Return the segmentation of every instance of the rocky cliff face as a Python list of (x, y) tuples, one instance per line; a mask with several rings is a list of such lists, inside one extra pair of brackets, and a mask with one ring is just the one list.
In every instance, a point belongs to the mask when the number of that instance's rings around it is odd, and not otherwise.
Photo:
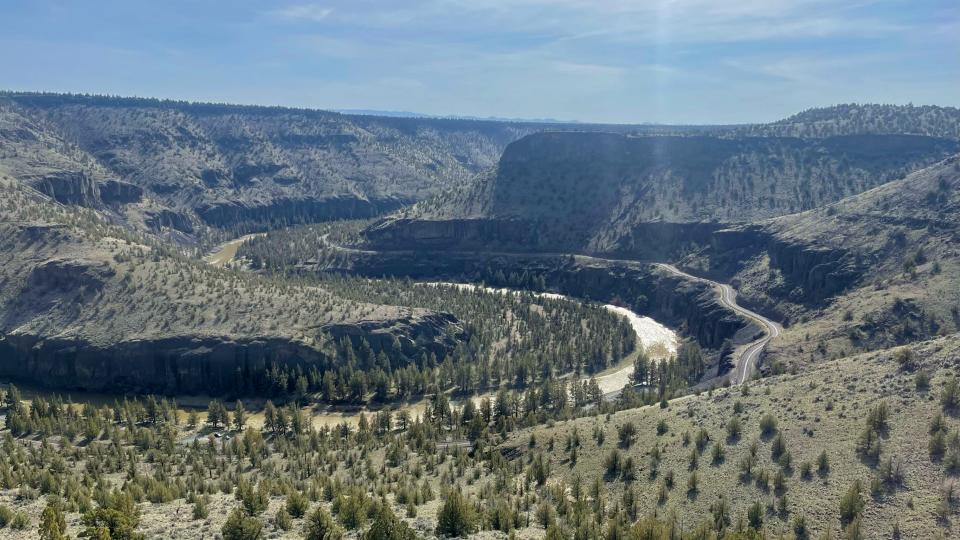
[[(0, 375), (56, 389), (169, 394), (219, 394), (236, 392), (238, 375), (245, 373), (265, 373), (274, 365), (309, 370), (314, 367), (322, 371), (339, 365), (337, 358), (313, 345), (283, 336), (242, 336), (178, 335), (124, 340), (107, 344), (91, 342), (82, 338), (13, 333), (0, 333)], [(436, 314), (389, 321), (362, 321), (354, 324), (344, 323), (325, 326), (323, 330), (336, 339), (366, 340), (374, 351), (389, 351), (394, 339), (398, 340), (405, 354), (415, 358), (423, 351), (431, 352), (442, 358), (456, 346), (457, 338), (466, 339), (465, 334), (450, 334), (447, 329), (458, 322), (449, 315)]]
[(207, 223), (218, 226), (226, 226), (245, 224), (248, 228), (272, 223), (277, 224), (306, 223), (345, 219), (356, 219), (369, 218), (388, 212), (413, 201), (398, 199), (378, 199), (370, 200), (356, 196), (345, 195), (323, 200), (304, 198), (279, 198), (263, 203), (249, 203), (229, 201), (210, 203), (205, 203), (196, 209), (197, 214)]
[(772, 295), (794, 303), (815, 306), (855, 285), (864, 275), (867, 269), (855, 253), (844, 249), (823, 247), (793, 239), (780, 237), (763, 226), (753, 225), (718, 231), (713, 235), (709, 248), (712, 270), (719, 276), (734, 277), (747, 261), (760, 255), (767, 256), (769, 268), (778, 273), (783, 281), (770, 291)]
[(482, 176), (470, 188), (423, 203), (370, 227), (366, 234), (372, 245), (383, 247), (396, 240), (413, 249), (419, 241), (426, 247), (501, 247), (591, 253), (626, 253), (664, 252), (663, 245), (701, 242), (722, 223), (743, 223), (817, 207), (866, 190), (960, 151), (960, 143), (954, 140), (902, 135), (855, 135), (822, 139), (683, 137), (632, 137), (601, 133), (535, 133), (506, 147), (495, 174)]
[(27, 183), (38, 191), (63, 204), (70, 204), (87, 207), (99, 207), (102, 203), (99, 187), (93, 179), (82, 172), (59, 172), (45, 175), (41, 177), (30, 179)]

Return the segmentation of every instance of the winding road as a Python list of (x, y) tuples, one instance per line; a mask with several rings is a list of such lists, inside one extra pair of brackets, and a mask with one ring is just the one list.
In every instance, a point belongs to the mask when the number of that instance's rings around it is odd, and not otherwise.
[(654, 263), (655, 265), (672, 273), (688, 279), (709, 284), (717, 291), (720, 303), (725, 307), (757, 323), (764, 329), (764, 336), (746, 345), (740, 354), (730, 375), (731, 384), (742, 384), (751, 378), (756, 369), (762, 354), (768, 343), (782, 332), (782, 325), (742, 306), (737, 303), (737, 291), (729, 285), (698, 277), (685, 272), (672, 265), (663, 263)]
[[(736, 385), (742, 384), (750, 379), (756, 370), (764, 350), (771, 340), (779, 336), (783, 330), (780, 324), (738, 304), (737, 299), (737, 292), (732, 286), (690, 274), (671, 264), (624, 259), (614, 259), (582, 255), (575, 255), (584, 259), (611, 262), (621, 262), (641, 264), (651, 264), (683, 278), (708, 284), (716, 291), (721, 305), (734, 312), (758, 324), (765, 331), (763, 336), (734, 351), (734, 366), (730, 374), (730, 383)], [(234, 258), (238, 245), (264, 233), (247, 235), (223, 244), (220, 249), (204, 259), (215, 266), (222, 266)], [(325, 233), (320, 239), (322, 243), (339, 251), (356, 254), (377, 255), (378, 251), (356, 249), (337, 245), (330, 241)], [(521, 255), (527, 257), (535, 254), (495, 253), (499, 255)], [(552, 257), (571, 254), (553, 253), (540, 255)]]
[[(541, 253), (536, 255), (551, 257), (573, 255), (585, 260), (642, 264), (652, 264), (669, 272), (687, 279), (708, 284), (717, 292), (720, 303), (728, 309), (758, 324), (765, 331), (763, 336), (734, 351), (734, 366), (730, 374), (730, 384), (738, 385), (748, 381), (756, 370), (763, 352), (770, 341), (780, 335), (783, 329), (780, 324), (738, 304), (737, 299), (737, 291), (732, 286), (690, 274), (681, 270), (672, 264), (616, 258), (605, 258), (587, 255), (580, 255), (564, 253)], [(375, 255), (378, 251), (363, 250), (340, 246), (329, 241), (326, 234), (319, 239), (328, 246), (340, 251), (356, 254)], [(535, 254), (527, 253), (521, 254), (506, 252), (488, 253), (488, 255), (510, 256), (517, 255), (528, 257)]]

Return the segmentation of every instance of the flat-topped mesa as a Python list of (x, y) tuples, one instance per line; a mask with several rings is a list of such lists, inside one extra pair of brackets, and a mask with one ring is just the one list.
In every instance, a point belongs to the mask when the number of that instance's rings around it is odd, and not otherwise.
[(641, 258), (654, 258), (685, 243), (706, 241), (723, 224), (742, 223), (794, 213), (830, 203), (894, 179), (960, 151), (957, 140), (907, 135), (851, 135), (820, 139), (686, 136), (634, 137), (610, 133), (572, 132), (545, 132), (525, 137), (507, 146), (495, 172), (479, 176), (471, 186), (419, 204), (375, 224), (364, 233), (371, 246), (379, 248), (520, 249), (590, 253), (618, 253)]

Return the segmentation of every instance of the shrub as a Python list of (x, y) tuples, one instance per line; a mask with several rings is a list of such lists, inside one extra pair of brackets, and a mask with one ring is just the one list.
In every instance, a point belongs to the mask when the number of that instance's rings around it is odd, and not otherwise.
[(731, 523), (730, 514), (730, 508), (726, 498), (722, 494), (710, 507), (710, 511), (712, 518), (712, 523), (714, 531), (721, 532)]
[(10, 528), (16, 530), (25, 530), (30, 524), (30, 518), (25, 512), (21, 511), (16, 511), (10, 523)]
[(291, 529), (293, 525), (292, 517), (291, 516), (284, 507), (280, 507), (277, 511), (274, 517), (273, 522), (276, 527), (281, 530), (285, 531)]
[(883, 433), (889, 429), (889, 417), (890, 415), (889, 406), (886, 401), (881, 401), (869, 412), (867, 419), (867, 426), (879, 433)]
[(916, 367), (916, 363), (913, 351), (908, 347), (899, 347), (894, 354), (894, 359), (902, 371), (913, 371)]
[(332, 517), (322, 506), (318, 506), (314, 511), (310, 513), (307, 519), (304, 536), (305, 540), (340, 540), (344, 534), (343, 529), (334, 521)]
[(604, 465), (608, 476), (614, 477), (619, 475), (621, 461), (620, 452), (613, 448), (604, 460)]
[(466, 536), (474, 531), (476, 527), (476, 521), (474, 509), (459, 491), (451, 490), (448, 494), (437, 518), (436, 534), (441, 536), (458, 537)]
[(38, 529), (38, 533), (41, 540), (67, 540), (67, 526), (63, 510), (62, 505), (58, 499), (51, 498), (41, 515)]
[(134, 532), (139, 524), (140, 513), (133, 498), (126, 492), (115, 491), (106, 495), (103, 506), (85, 513), (81, 519), (84, 529), (82, 535), (95, 538), (106, 538), (140, 539), (144, 535)]
[(936, 461), (942, 459), (946, 450), (946, 445), (944, 433), (941, 431), (936, 431), (931, 436), (928, 445), (928, 451), (931, 459)]
[(702, 427), (698, 432), (696, 438), (696, 446), (698, 451), (702, 452), (706, 447), (710, 440), (709, 433)]
[(741, 424), (739, 418), (734, 417), (729, 420), (726, 427), (727, 431), (728, 440), (731, 442), (735, 442), (740, 438), (742, 430)]
[(630, 447), (637, 432), (636, 427), (632, 422), (626, 422), (626, 423), (618, 427), (618, 433), (619, 443), (621, 447), (626, 448)]
[(248, 516), (242, 508), (235, 508), (228, 517), (221, 530), (223, 540), (258, 540), (263, 538), (262, 524), (258, 519)]
[(760, 421), (760, 425), (761, 433), (764, 437), (769, 437), (773, 435), (777, 430), (777, 422), (775, 417), (771, 413), (767, 413), (763, 415)]
[(825, 450), (822, 450), (817, 459), (817, 471), (820, 476), (826, 476), (830, 471), (830, 467), (828, 457)]
[(413, 530), (403, 521), (397, 518), (387, 504), (381, 504), (370, 528), (362, 537), (363, 540), (416, 540), (417, 536)]
[(309, 504), (308, 498), (300, 492), (293, 489), (287, 497), (285, 506), (288, 513), (295, 518), (300, 518), (304, 516), (308, 508)]
[(0, 505), (0, 528), (6, 527), (12, 520), (13, 516), (13, 511), (9, 509), (6, 505)]
[(687, 487), (687, 493), (692, 496), (697, 494), (699, 490), (699, 482), (697, 472), (694, 470), (688, 478)]
[(794, 535), (797, 540), (804, 540), (808, 537), (809, 533), (805, 517), (805, 516), (801, 514), (794, 517), (792, 527)]
[(950, 412), (955, 411), (960, 405), (960, 386), (955, 376), (951, 376), (946, 382), (942, 391), (940, 400), (943, 409)]
[(763, 507), (759, 501), (754, 501), (748, 509), (747, 516), (749, 526), (755, 530), (760, 530), (763, 524), (763, 518), (764, 514)]
[(848, 489), (845, 494), (841, 497), (839, 505), (840, 515), (842, 522), (849, 523), (855, 520), (861, 513), (865, 505), (861, 493), (862, 489), (862, 485), (859, 480), (855, 480)]
[(206, 498), (202, 496), (197, 497), (192, 510), (193, 519), (206, 519), (209, 515), (209, 509), (207, 503)]
[(713, 465), (718, 465), (722, 463), (725, 459), (725, 452), (723, 447), (721, 443), (718, 441), (714, 443), (711, 456), (711, 461)]
[(782, 434), (778, 433), (772, 442), (771, 447), (771, 456), (773, 460), (777, 460), (783, 455), (786, 450), (786, 445), (782, 436)]

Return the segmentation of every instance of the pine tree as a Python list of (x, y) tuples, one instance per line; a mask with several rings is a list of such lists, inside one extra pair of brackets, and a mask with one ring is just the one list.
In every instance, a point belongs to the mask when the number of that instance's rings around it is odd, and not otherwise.
[(41, 515), (38, 529), (38, 533), (41, 540), (68, 540), (66, 520), (63, 512), (61, 502), (57, 499), (51, 498), (48, 502)]
[(238, 431), (242, 431), (247, 421), (247, 414), (243, 405), (242, 401), (237, 400), (235, 406), (233, 417), (235, 429)]
[(339, 540), (343, 538), (344, 533), (342, 528), (337, 524), (326, 510), (321, 506), (319, 506), (308, 516), (305, 531), (304, 540)]

